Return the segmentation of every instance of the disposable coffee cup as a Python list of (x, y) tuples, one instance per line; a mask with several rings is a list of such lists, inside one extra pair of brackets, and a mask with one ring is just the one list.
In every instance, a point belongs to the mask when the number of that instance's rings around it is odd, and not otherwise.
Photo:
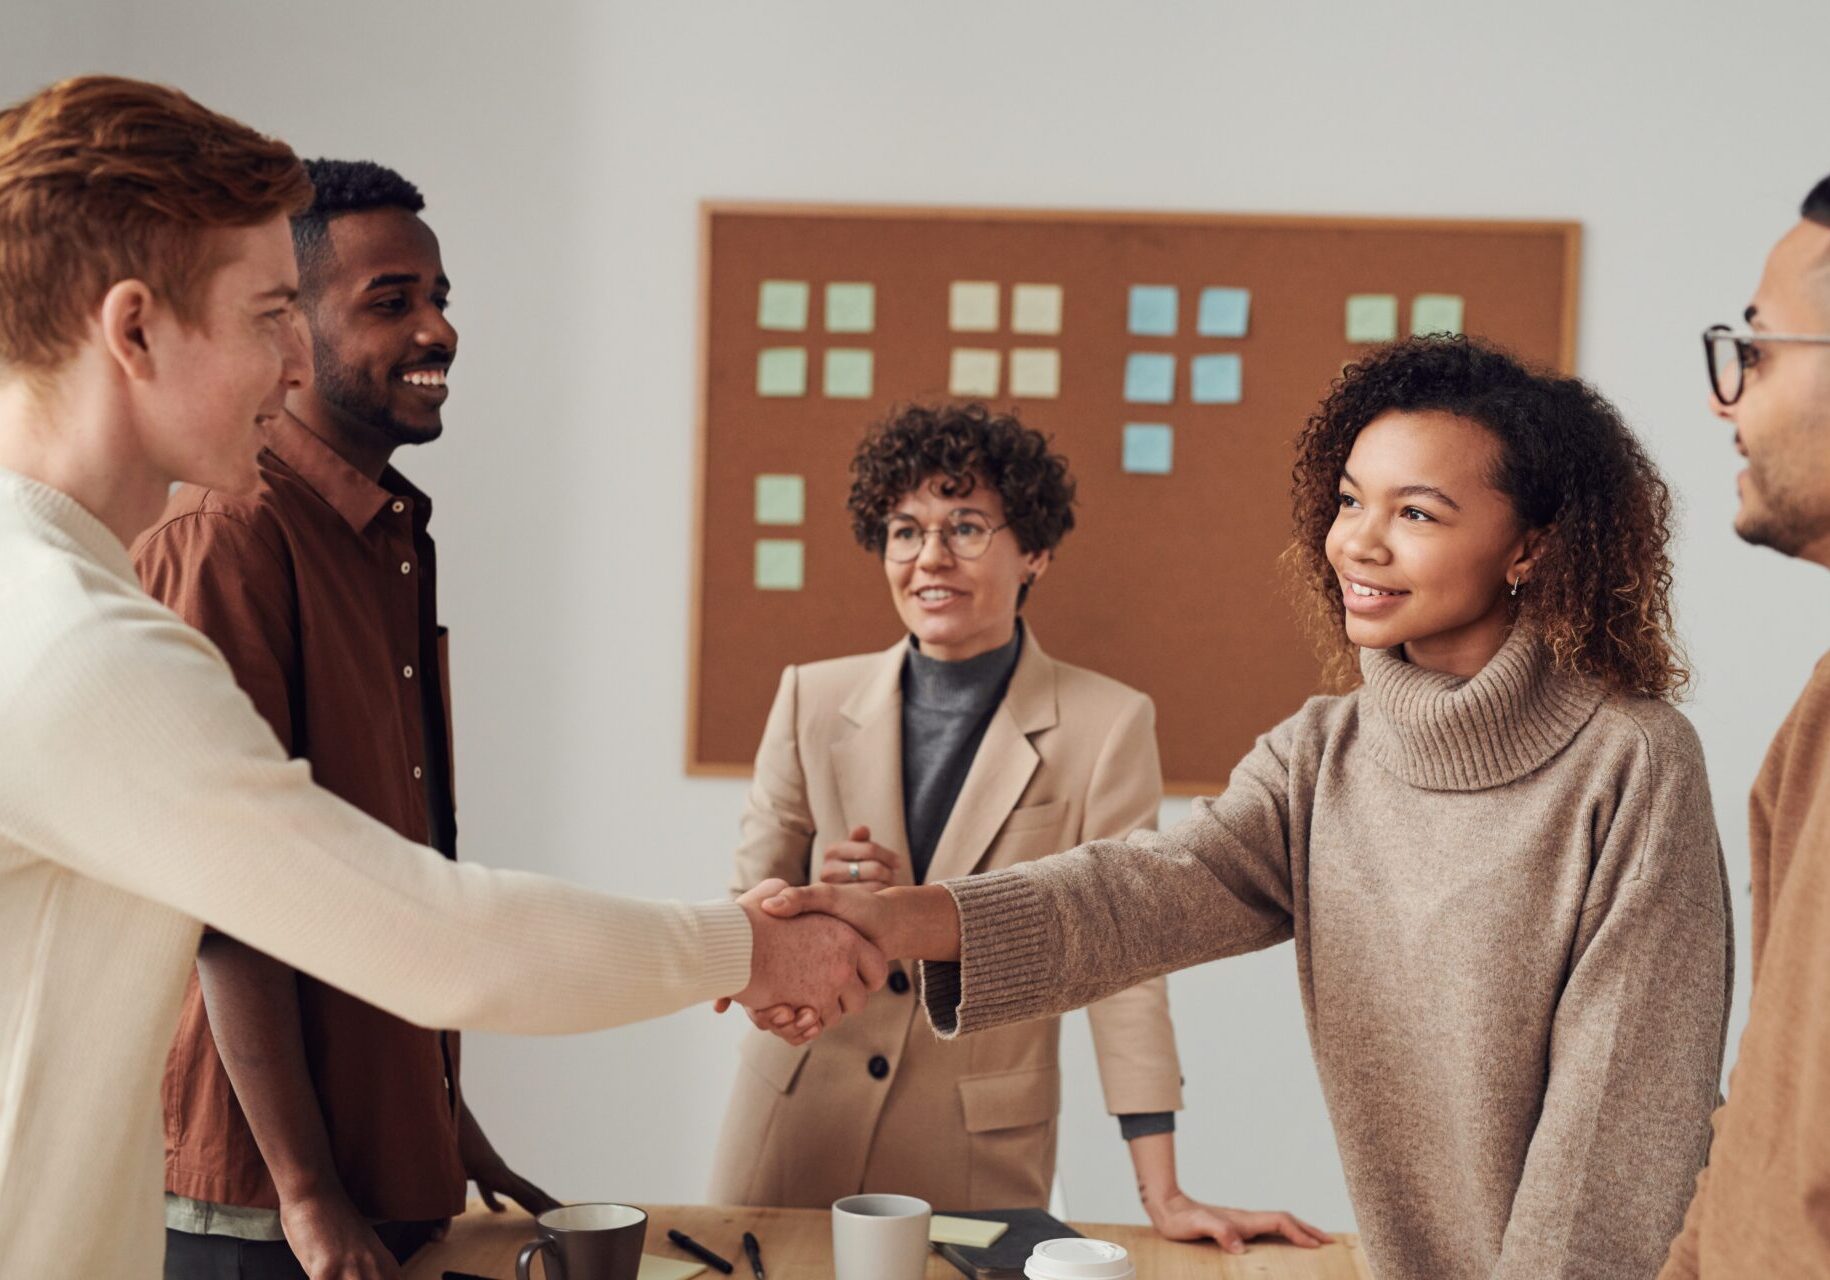
[(832, 1205), (832, 1218), (835, 1280), (921, 1280), (926, 1271), (931, 1210), (928, 1203), (915, 1197), (885, 1194), (860, 1194), (839, 1199)]
[(1136, 1272), (1126, 1249), (1119, 1245), (1094, 1239), (1070, 1237), (1038, 1242), (1026, 1263), (1024, 1273), (1028, 1280), (1135, 1280)]

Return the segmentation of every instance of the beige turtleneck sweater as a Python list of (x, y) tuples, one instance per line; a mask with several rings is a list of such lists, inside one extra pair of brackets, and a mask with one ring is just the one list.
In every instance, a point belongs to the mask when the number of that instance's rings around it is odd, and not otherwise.
[(212, 644), (142, 592), (127, 551), (106, 527), (64, 493), (0, 470), (0, 1277), (156, 1278), (164, 1242), (159, 1081), (204, 922), (419, 1025), (524, 1032), (580, 1031), (650, 1017), (736, 991), (747, 984), (752, 936), (743, 908), (729, 902), (694, 906), (613, 898), (536, 876), (448, 862), (312, 785), (308, 764), (289, 759)]
[(1390, 651), (1363, 652), (1364, 687), (1345, 696), (1316, 698), (1260, 740), (1218, 797), (1200, 801), (1182, 824), (948, 884), (961, 912), (961, 962), (924, 966), (924, 997), (936, 1029), (947, 1036), (1062, 1012), (1168, 971), (1294, 939), (1307, 1025), (1365, 1245), (1380, 1280), (1643, 1280), (1656, 1274), (1706, 1152), (1730, 997), (1732, 955), (1726, 879), (1698, 740), (1685, 718), (1663, 702), (1614, 696), (1550, 671), (1540, 646), (1520, 632), (1470, 681), (1418, 669)]

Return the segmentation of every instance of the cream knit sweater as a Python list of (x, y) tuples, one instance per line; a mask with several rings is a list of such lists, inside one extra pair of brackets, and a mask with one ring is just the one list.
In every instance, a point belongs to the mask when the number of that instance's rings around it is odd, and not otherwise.
[(924, 997), (937, 1030), (953, 1035), (1065, 1011), (1160, 973), (1294, 939), (1308, 1030), (1365, 1244), (1380, 1280), (1643, 1280), (1656, 1274), (1706, 1153), (1723, 1049), (1733, 963), (1726, 881), (1699, 744), (1689, 722), (1663, 702), (1614, 696), (1552, 672), (1540, 648), (1520, 632), (1470, 681), (1421, 670), (1385, 650), (1363, 653), (1364, 687), (1346, 696), (1317, 698), (1260, 740), (1219, 797), (1199, 802), (1183, 824), (949, 884), (962, 915), (961, 963), (924, 966)]
[(616, 899), (536, 876), (447, 862), (311, 785), (308, 764), (289, 761), (211, 643), (141, 592), (126, 550), (104, 525), (62, 493), (0, 470), (0, 1276), (156, 1280), (162, 1273), (160, 1077), (203, 923), (420, 1025), (531, 1033), (583, 1031), (655, 1016), (739, 990), (749, 980), (750, 930), (742, 909), (728, 902), (695, 906)]

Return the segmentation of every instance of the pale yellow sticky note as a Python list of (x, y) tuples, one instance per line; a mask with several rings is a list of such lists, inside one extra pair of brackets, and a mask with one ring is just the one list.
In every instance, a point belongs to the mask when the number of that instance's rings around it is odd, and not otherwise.
[(1036, 334), (1056, 334), (1061, 332), (1063, 296), (1062, 286), (1055, 284), (1016, 284), (1012, 290), (1011, 315), (1011, 328), (1015, 333)]
[(933, 1214), (930, 1221), (930, 1242), (980, 1248), (988, 1247), (1008, 1231), (1008, 1223), (996, 1221), (959, 1218)]
[(1060, 356), (1057, 349), (1019, 348), (1010, 352), (1010, 394), (1015, 397), (1054, 398), (1059, 396)]
[(1381, 342), (1397, 338), (1398, 307), (1397, 297), (1389, 294), (1355, 294), (1346, 299), (1346, 337), (1349, 342)]
[(955, 396), (997, 396), (1000, 373), (1001, 353), (995, 350), (963, 348), (954, 348), (951, 354), (949, 378), (949, 392)]
[(992, 332), (998, 329), (999, 291), (997, 284), (989, 282), (957, 281), (951, 283), (949, 294), (949, 328), (955, 331), (970, 332)]
[(669, 1259), (643, 1254), (641, 1260), (637, 1280), (686, 1280), (707, 1271), (706, 1265), (699, 1262)]

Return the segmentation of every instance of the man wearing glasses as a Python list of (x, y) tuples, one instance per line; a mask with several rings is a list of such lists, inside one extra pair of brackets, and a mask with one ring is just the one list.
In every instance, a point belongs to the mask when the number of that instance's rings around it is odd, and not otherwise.
[[(1732, 1097), (1716, 1116), (1716, 1135), (1708, 1166), (1661, 1278), (1830, 1276), (1830, 754), (1830, 660), (1828, 656), (1818, 666), (1770, 749), (1751, 796), (1754, 999), (1734, 1072)], [(1718, 325), (1704, 334), (1716, 413), (1734, 426), (1736, 447), (1749, 462), (1740, 476), (1736, 532), (1746, 541), (1830, 567), (1830, 177), (1805, 198), (1801, 220), (1771, 252), (1741, 334)]]

